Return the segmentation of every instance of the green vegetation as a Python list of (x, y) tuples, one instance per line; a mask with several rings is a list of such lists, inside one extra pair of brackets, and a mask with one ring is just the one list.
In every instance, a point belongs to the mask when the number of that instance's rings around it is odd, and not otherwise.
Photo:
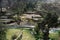
[[(60, 16), (60, 11), (59, 11), (60, 10), (60, 4), (55, 2), (55, 3), (46, 3), (44, 2), (43, 4), (42, 2), (39, 2), (39, 0), (34, 2), (33, 2), (34, 0), (30, 2), (30, 1), (28, 1), (27, 0), (25, 1), (23, 0), (23, 1), (22, 0), (16, 0), (16, 1), (13, 1), (11, 0), (11, 1), (10, 0), (8, 1), (9, 4), (8, 4), (8, 7), (5, 8), (3, 8), (4, 5), (4, 2), (2, 0), (0, 0), (0, 4), (1, 5), (0, 8), (1, 10), (0, 10), (0, 19), (3, 19), (3, 20), (0, 20), (0, 40), (13, 40), (19, 36), (20, 33), (23, 33), (21, 34), (22, 36), (21, 36), (21, 40), (40, 40), (40, 39), (43, 39), (43, 40), (49, 40), (50, 38), (51, 40), (60, 40), (59, 38), (60, 38), (60, 31), (57, 32), (57, 33), (49, 33), (50, 28), (55, 28), (60, 26), (60, 19), (59, 19), (59, 16)], [(3, 27), (6, 27), (6, 24), (14, 24), (12, 26), (15, 26), (15, 24), (17, 24), (21, 26), (21, 23), (24, 24), (23, 26), (25, 26), (27, 24), (28, 26), (30, 26), (30, 23), (33, 25), (36, 26), (33, 31), (33, 29), (17, 29), (17, 26), (16, 26), (16, 29), (8, 29), (7, 30), (4, 28)], [(33, 17), (34, 15), (31, 16), (31, 21), (29, 17), (27, 20), (29, 21), (26, 21), (26, 24), (23, 23), (25, 22), (25, 19), (23, 19), (21, 20), (21, 16), (22, 16), (22, 14), (25, 14), (26, 13), (27, 14), (28, 11), (34, 12), (34, 14), (38, 15), (37, 14), (43, 18), (42, 20), (40, 17), (39, 18), (37, 18), (38, 20), (33, 20), (34, 17)], [(10, 20), (10, 19), (13, 19), (14, 21), (11, 20), (12, 21), (6, 22), (8, 18)], [(4, 19), (6, 19), (6, 21), (5, 22), (3, 22)], [(17, 17), (14, 17), (14, 15), (17, 15)], [(37, 26), (36, 25), (34, 25), (34, 23), (37, 24)], [(3, 5), (2, 5), (2, 2), (3, 2)], [(4, 9), (7, 9), (4, 11)], [(33, 14), (33, 13), (30, 13), (30, 14)], [(36, 23), (35, 21), (37, 21)], [(20, 39), (17, 39), (20, 40)], [(8, 7), (10, 7), (8, 8)], [(24, 20), (24, 22), (23, 21)], [(7, 2), (7, 1), (6, 1)], [(7, 3), (6, 3), (7, 4)], [(16, 5), (15, 5), (16, 4)], [(35, 11), (35, 12), (34, 11)], [(28, 14), (29, 14), (29, 13)], [(59, 15), (59, 16), (58, 15)], [(27, 18), (27, 17), (26, 18)], [(40, 19), (41, 19), (41, 20)], [(7, 25), (8, 26), (8, 25)]]
[[(20, 29), (8, 29), (7, 33), (6, 34), (6, 38), (9, 40), (13, 40), (11, 39), (13, 35), (19, 36), (18, 35), (22, 30)], [(23, 29), (23, 34), (21, 35), (23, 35), (22, 40), (35, 40), (35, 39), (28, 29)]]
[(16, 35), (21, 31), (18, 29), (8, 29), (6, 35), (7, 39), (10, 40), (11, 40), (12, 37), (15, 33)]
[(52, 33), (49, 35), (50, 39), (57, 40), (59, 39), (59, 37), (58, 33)]
[(6, 31), (8, 31), (4, 28), (0, 28), (0, 40), (7, 40), (6, 37)]
[[(14, 35), (18, 36), (21, 31), (23, 31), (23, 34), (21, 35), (23, 35), (21, 40), (36, 40), (34, 36), (32, 33), (31, 35), (31, 30), (27, 29), (22, 29), (24, 30), (20, 29), (8, 29), (6, 33), (6, 36), (7, 40), (12, 40), (12, 36)], [(53, 40), (59, 40), (59, 32), (58, 34), (59, 31), (52, 33), (49, 34), (50, 39)], [(42, 36), (42, 34), (44, 33), (40, 32), (40, 39), (44, 38)], [(38, 39), (38, 35), (39, 34), (35, 35), (37, 37)]]
[(56, 30), (55, 32), (49, 34), (50, 39), (53, 40), (60, 40), (60, 35), (59, 37), (60, 33), (59, 34), (60, 30)]

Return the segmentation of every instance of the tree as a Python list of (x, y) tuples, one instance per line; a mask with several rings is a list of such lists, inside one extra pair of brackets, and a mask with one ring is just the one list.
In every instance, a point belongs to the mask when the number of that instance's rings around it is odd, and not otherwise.
[(6, 34), (7, 28), (4, 27), (6, 26), (2, 25), (4, 24), (0, 22), (0, 40), (8, 40), (6, 38)]
[(19, 25), (21, 21), (20, 16), (23, 14), (25, 5), (26, 5), (24, 1), (20, 0), (17, 0), (15, 5), (14, 3), (13, 6), (11, 8), (12, 12), (16, 15), (17, 15), (17, 18), (13, 18), (17, 23)]
[[(47, 14), (43, 21), (42, 21), (40, 26), (39, 26), (42, 31), (43, 31), (43, 40), (49, 40), (49, 28), (56, 27), (58, 26), (59, 22), (58, 24), (58, 16), (54, 13), (55, 14), (49, 13), (47, 13)], [(56, 25), (57, 25), (57, 26), (56, 26)]]
[[(43, 36), (43, 40), (49, 40), (49, 29), (53, 27), (57, 28), (56, 27), (60, 24), (58, 21), (58, 15), (56, 14), (59, 14), (57, 10), (59, 8), (53, 4), (49, 3), (48, 4), (46, 3), (42, 3), (41, 5), (41, 9), (40, 9), (42, 13), (42, 14), (46, 14), (47, 15), (43, 15), (43, 19), (41, 23), (38, 24), (40, 29), (41, 29), (44, 35)], [(43, 13), (44, 12), (46, 13)]]
[(34, 4), (30, 2), (26, 4), (26, 10), (32, 10), (33, 11), (35, 7), (35, 2)]
[(0, 28), (0, 40), (7, 40), (6, 37), (6, 29), (4, 28)]
[[(40, 35), (39, 33), (40, 33), (40, 29), (43, 32), (43, 40), (49, 40), (49, 30), (50, 28), (55, 28), (58, 27), (60, 23), (58, 21), (58, 15), (54, 12), (54, 13), (48, 12), (47, 15), (44, 17), (44, 19), (42, 20), (43, 21), (37, 24), (38, 26), (36, 26), (35, 31), (36, 32), (36, 35), (38, 35), (38, 36)], [(37, 37), (37, 36), (36, 36)], [(37, 40), (38, 40), (38, 39)]]
[(40, 40), (40, 33), (39, 22), (37, 26), (36, 24), (36, 27), (34, 29), (34, 36), (36, 40)]

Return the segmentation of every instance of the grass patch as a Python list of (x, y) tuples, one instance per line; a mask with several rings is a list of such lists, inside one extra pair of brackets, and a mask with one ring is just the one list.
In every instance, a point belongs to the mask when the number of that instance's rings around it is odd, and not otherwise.
[(22, 40), (35, 40), (35, 39), (30, 33), (28, 30), (24, 30), (23, 32), (23, 36)]
[[(16, 34), (18, 37), (19, 34), (22, 30), (22, 29), (8, 29), (6, 34), (6, 38), (9, 40), (13, 40), (11, 39), (14, 34)], [(23, 35), (22, 40), (35, 40), (35, 39), (32, 35), (28, 29), (23, 29), (23, 31)]]
[(11, 40), (12, 37), (15, 33), (17, 35), (19, 31), (20, 33), (20, 30), (18, 29), (8, 29), (6, 34), (6, 38), (9, 40)]
[(51, 33), (49, 36), (51, 39), (58, 40), (59, 36), (58, 33)]

